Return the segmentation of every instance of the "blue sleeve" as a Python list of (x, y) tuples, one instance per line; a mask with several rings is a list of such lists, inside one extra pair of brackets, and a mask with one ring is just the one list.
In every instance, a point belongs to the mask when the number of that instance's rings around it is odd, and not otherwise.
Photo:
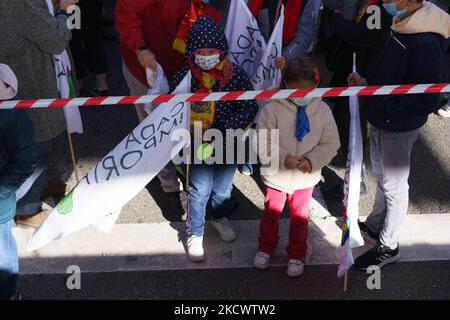
[(283, 49), (283, 55), (286, 59), (291, 60), (299, 56), (308, 52), (315, 41), (318, 28), (319, 15), (321, 2), (320, 0), (308, 0), (304, 8), (298, 21), (297, 28), (294, 39)]
[(0, 194), (8, 193), (17, 191), (22, 184), (32, 173), (36, 159), (36, 150), (34, 132), (32, 125), (26, 113), (22, 110), (18, 110), (13, 117), (10, 118), (4, 131), (6, 144), (6, 151), (9, 159), (9, 163), (6, 166), (0, 173)]

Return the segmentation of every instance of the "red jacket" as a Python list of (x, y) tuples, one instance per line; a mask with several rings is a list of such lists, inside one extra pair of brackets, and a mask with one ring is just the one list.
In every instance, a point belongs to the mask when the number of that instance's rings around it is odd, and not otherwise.
[[(190, 5), (190, 0), (118, 0), (115, 11), (116, 15), (116, 28), (119, 34), (121, 54), (126, 65), (132, 74), (145, 85), (147, 85), (145, 69), (140, 64), (136, 55), (136, 51), (145, 46), (156, 55), (156, 59), (160, 63), (170, 80), (174, 72), (182, 68), (185, 62), (184, 55), (173, 49), (173, 43), (177, 33), (180, 24)], [(206, 8), (212, 15), (218, 13), (213, 8)]]

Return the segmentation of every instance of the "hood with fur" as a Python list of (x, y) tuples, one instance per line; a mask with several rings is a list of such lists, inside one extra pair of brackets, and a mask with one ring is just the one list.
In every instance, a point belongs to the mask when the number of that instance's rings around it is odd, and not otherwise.
[(446, 39), (450, 37), (450, 15), (429, 1), (423, 1), (423, 6), (408, 18), (401, 20), (397, 17), (393, 20), (392, 30), (399, 33), (404, 34), (424, 33), (429, 32), (439, 34), (443, 36)]

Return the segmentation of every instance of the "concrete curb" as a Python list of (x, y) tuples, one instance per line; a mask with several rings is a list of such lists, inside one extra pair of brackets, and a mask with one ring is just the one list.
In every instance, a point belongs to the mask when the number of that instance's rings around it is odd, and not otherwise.
[[(207, 259), (204, 263), (193, 263), (187, 260), (183, 244), (185, 223), (125, 224), (116, 225), (110, 234), (104, 234), (91, 227), (32, 253), (26, 252), (25, 245), (32, 231), (15, 228), (14, 233), (18, 243), (21, 274), (44, 274), (65, 273), (70, 265), (77, 265), (84, 272), (148, 271), (161, 270), (205, 269), (226, 268), (241, 268), (252, 267), (252, 260), (257, 248), (259, 220), (232, 221), (239, 238), (234, 243), (225, 243), (219, 239), (215, 230), (207, 225), (204, 242)], [(402, 261), (431, 261), (450, 260), (450, 214), (441, 214), (437, 215), (408, 215), (402, 228), (401, 249)], [(310, 221), (309, 232), (309, 254), (306, 262), (310, 265), (324, 265), (337, 264), (337, 249), (340, 243), (341, 235), (339, 219), (331, 218)], [(280, 245), (271, 262), (271, 266), (281, 266), (287, 264), (287, 256), (284, 250), (287, 244), (289, 220), (283, 219), (280, 224)], [(367, 247), (355, 249), (354, 254), (356, 256), (365, 251)]]

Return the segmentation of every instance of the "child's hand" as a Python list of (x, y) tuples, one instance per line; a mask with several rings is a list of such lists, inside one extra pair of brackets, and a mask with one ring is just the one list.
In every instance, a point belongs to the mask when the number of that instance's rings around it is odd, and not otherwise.
[(285, 160), (285, 167), (288, 169), (296, 169), (299, 164), (302, 160), (303, 159), (302, 157), (298, 157), (289, 155), (288, 154)]
[(275, 66), (277, 69), (282, 70), (286, 68), (287, 64), (287, 60), (284, 57), (280, 56), (282, 57), (277, 57), (275, 60)]
[(312, 169), (312, 166), (310, 160), (307, 158), (302, 158), (302, 160), (298, 163), (297, 168), (304, 173), (311, 173)]

